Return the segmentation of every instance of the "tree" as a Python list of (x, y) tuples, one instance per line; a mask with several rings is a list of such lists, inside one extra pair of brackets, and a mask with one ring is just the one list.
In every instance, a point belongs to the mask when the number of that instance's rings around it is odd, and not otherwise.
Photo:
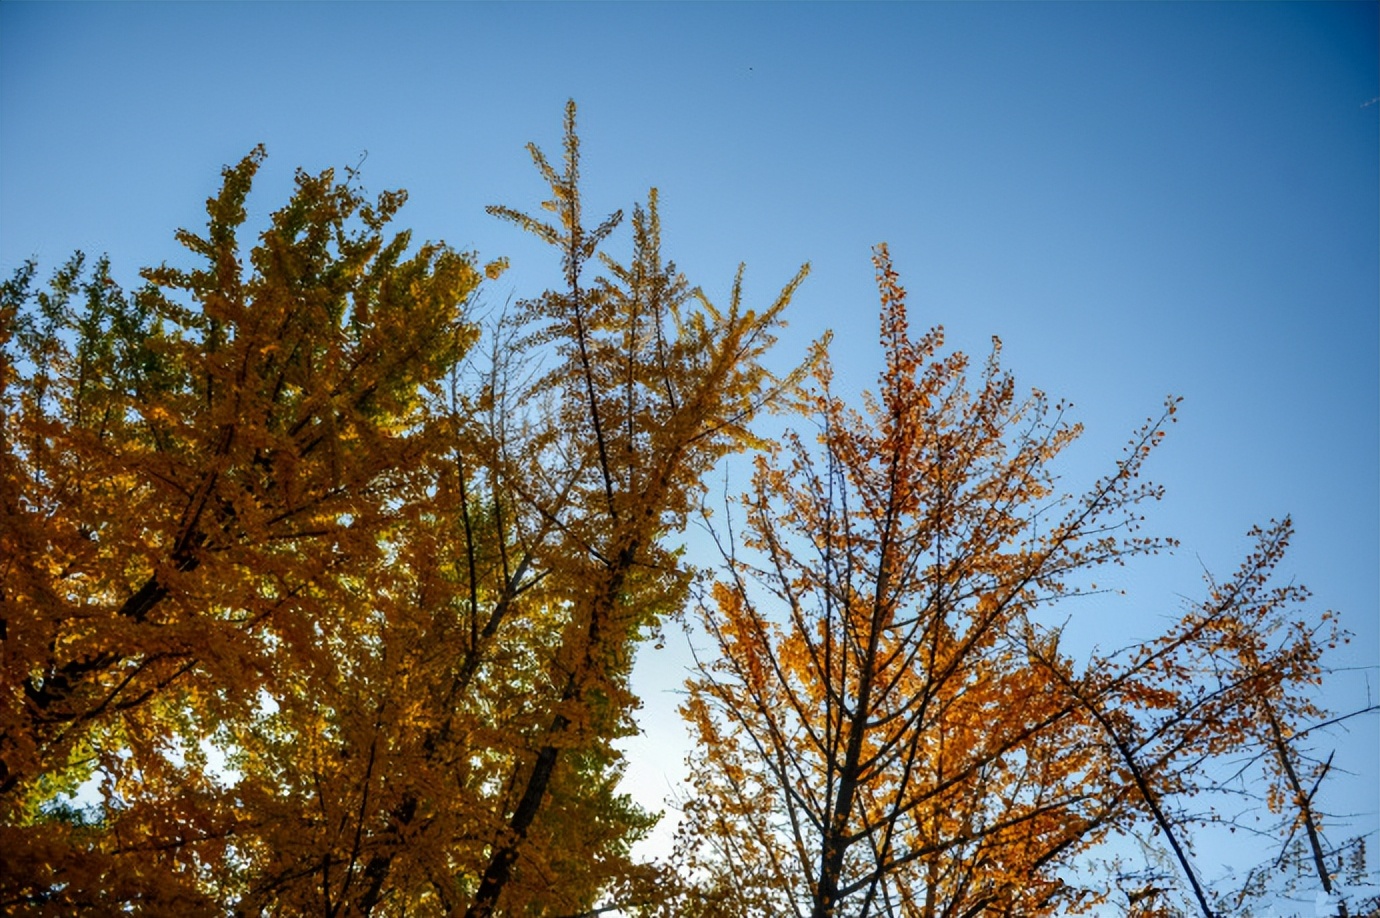
[[(826, 360), (801, 400), (817, 426), (817, 446), (795, 433), (757, 461), (751, 489), (742, 499), (745, 535), (724, 537), (725, 572), (701, 606), (700, 620), (716, 653), (702, 662), (683, 709), (696, 737), (691, 791), (680, 836), (680, 861), (697, 881), (678, 908), (684, 913), (937, 916), (1062, 914), (1102, 905), (1107, 891), (1079, 884), (1075, 864), (1109, 836), (1150, 820), (1173, 845), (1184, 825), (1165, 807), (1166, 798), (1202, 787), (1203, 760), (1256, 737), (1271, 721), (1262, 704), (1303, 716), (1317, 713), (1301, 693), (1318, 679), (1319, 642), (1301, 625), (1271, 644), (1272, 625), (1303, 595), (1293, 586), (1267, 590), (1268, 573), (1280, 557), (1288, 524), (1260, 534), (1263, 545), (1238, 578), (1158, 640), (1078, 665), (1058, 648), (1061, 628), (1044, 611), (1057, 600), (1093, 589), (1094, 570), (1174, 544), (1138, 535), (1140, 505), (1161, 493), (1138, 476), (1174, 416), (1176, 400), (1138, 431), (1110, 473), (1079, 497), (1058, 494), (1052, 462), (1081, 432), (1040, 391), (1019, 398), (1012, 377), (999, 368), (999, 342), (973, 383), (963, 353), (941, 353), (942, 329), (911, 338), (904, 295), (884, 245), (875, 252), (886, 366), (863, 414), (850, 409), (834, 390)], [(1182, 850), (1186, 877), (1211, 915)]]
[[(87, 277), (80, 254), (57, 272), (47, 291), (34, 292), (32, 263), (5, 285), (0, 310), (4, 513), (0, 513), (0, 632), (4, 640), (0, 805), (8, 901), (47, 902), (56, 912), (93, 902), (139, 901), (170, 910), (207, 907), (202, 873), (225, 856), (225, 839), (243, 823), (208, 771), (202, 740), (254, 718), (263, 692), (276, 692), (324, 664), (331, 632), (351, 625), (322, 611), (381, 556), (378, 534), (392, 524), (399, 483), (436, 448), (423, 405), (475, 337), (461, 310), (482, 276), (472, 257), (432, 243), (408, 253), (409, 235), (384, 236), (405, 195), (387, 192), (370, 203), (349, 181), (299, 172), (295, 193), (245, 259), (239, 247), (245, 200), (264, 153), (261, 147), (225, 172), (222, 191), (207, 202), (207, 231), (176, 235), (198, 266), (147, 269), (144, 288), (128, 296), (115, 284), (103, 259)], [(47, 819), (43, 802), (92, 775), (100, 775), (105, 804), (93, 826)]]
[[(617, 213), (592, 230), (583, 225), (574, 106), (566, 109), (564, 169), (556, 171), (535, 145), (528, 149), (551, 190), (554, 225), (504, 207), (490, 212), (536, 234), (561, 252), (566, 287), (520, 303), (517, 316), (496, 319), (484, 347), (454, 371), (446, 400), (437, 406), (445, 442), (401, 513), (406, 523), (386, 535), (389, 564), (368, 575), (366, 628), (339, 637), (336, 670), (322, 695), (296, 691), (256, 728), (245, 773), (264, 776), (255, 798), (280, 829), (255, 841), (246, 902), (256, 907), (329, 913), (584, 914), (601, 895), (622, 894), (635, 902), (655, 894), (652, 870), (631, 860), (630, 846), (654, 821), (616, 789), (623, 765), (611, 742), (631, 730), (636, 700), (626, 683), (635, 644), (683, 601), (685, 577), (667, 540), (679, 529), (709, 466), (747, 441), (746, 423), (783, 386), (760, 364), (797, 277), (762, 314), (743, 309), (738, 285), (726, 311), (717, 310), (662, 258), (656, 193), (632, 214), (633, 253), (627, 265), (601, 254), (600, 245), (620, 223)], [(331, 737), (318, 756), (302, 755), (318, 733)], [(589, 280), (586, 269), (598, 260), (609, 274)]]
[(633, 213), (633, 257), (626, 266), (604, 257), (610, 275), (587, 287), (583, 272), (622, 215), (615, 213), (593, 230), (584, 226), (579, 184), (579, 150), (573, 102), (566, 111), (564, 171), (557, 172), (534, 145), (530, 151), (553, 196), (542, 206), (557, 216), (554, 224), (502, 206), (489, 210), (560, 250), (566, 288), (525, 304), (536, 342), (556, 341), (559, 357), (523, 400), (549, 394), (557, 399), (538, 441), (555, 458), (540, 463), (549, 482), (520, 493), (542, 519), (559, 520), (561, 565), (551, 567), (551, 580), (566, 616), (558, 645), (545, 665), (543, 689), (551, 693), (550, 717), (510, 772), (509, 785), (519, 791), (506, 807), (506, 829), (495, 839), (468, 917), (488, 916), (502, 900), (521, 857), (535, 846), (528, 842), (563, 767), (584, 754), (608, 761), (616, 757), (608, 742), (630, 729), (626, 719), (637, 702), (626, 687), (634, 645), (641, 635), (680, 604), (686, 581), (664, 539), (682, 528), (705, 476), (720, 457), (750, 441), (745, 424), (778, 393), (782, 384), (760, 364), (781, 314), (805, 273), (804, 267), (762, 314), (742, 308), (740, 270), (726, 311), (720, 311), (661, 258), (656, 191)]

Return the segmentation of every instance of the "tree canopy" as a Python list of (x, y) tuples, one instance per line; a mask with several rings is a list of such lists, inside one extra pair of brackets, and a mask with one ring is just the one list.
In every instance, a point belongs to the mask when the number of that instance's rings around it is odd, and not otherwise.
[[(1330, 766), (1306, 738), (1331, 716), (1315, 700), (1336, 618), (1307, 611), (1303, 587), (1272, 580), (1291, 533), (1287, 519), (1258, 529), (1256, 551), (1155, 639), (1079, 660), (1060, 650), (1054, 601), (1094, 589), (1095, 570), (1174, 546), (1138, 530), (1159, 490), (1140, 476), (1178, 407), (1171, 398), (1097, 482), (1065, 494), (1054, 465), (1080, 431), (1061, 402), (1019, 389), (994, 350), (979, 369), (944, 347), (941, 327), (912, 337), (904, 292), (884, 245), (875, 251), (885, 361), (876, 393), (859, 404), (834, 389), (826, 341), (776, 373), (767, 359), (805, 266), (766, 305), (748, 307), (740, 266), (725, 303), (715, 304), (663, 255), (657, 190), (630, 209), (630, 256), (611, 255), (624, 212), (587, 223), (573, 102), (558, 164), (528, 147), (547, 194), (539, 213), (496, 205), (488, 213), (552, 247), (563, 282), (501, 311), (485, 307), (483, 290), (507, 265), (392, 229), (406, 194), (365, 195), (355, 170), (298, 173), (292, 196), (251, 240), (247, 203), (264, 148), (225, 168), (202, 230), (176, 232), (182, 260), (144, 269), (139, 290), (123, 291), (106, 260), (75, 254), (43, 283), (29, 262), (0, 288), (0, 905), (21, 914), (434, 915), (1042, 915), (1114, 906), (1133, 915), (1246, 912), (1254, 888), (1206, 889), (1194, 866), (1192, 836), (1210, 816), (1179, 802), (1239, 787), (1267, 801), (1310, 878), (1347, 912), (1349, 876), (1365, 870), (1363, 840), (1332, 838), (1317, 791)], [(709, 640), (682, 707), (696, 744), (675, 853), (657, 862), (633, 850), (657, 821), (619, 786), (625, 763), (616, 741), (638, 730), (630, 670), (638, 645), (677, 620)], [(726, 455), (754, 453), (747, 493), (716, 531), (723, 563), (690, 565), (680, 535), (703, 515), (707, 480)], [(1110, 838), (1152, 834), (1175, 869), (1156, 873), (1088, 867)], [(807, 429), (771, 443), (757, 425), (764, 411), (785, 412)], [(1260, 763), (1231, 784), (1215, 766), (1229, 756)]]

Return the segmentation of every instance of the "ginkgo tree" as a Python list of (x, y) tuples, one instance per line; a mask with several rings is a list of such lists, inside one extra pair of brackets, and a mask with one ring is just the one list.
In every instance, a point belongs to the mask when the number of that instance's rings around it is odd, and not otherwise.
[[(553, 402), (535, 428), (545, 455), (539, 482), (521, 495), (533, 513), (558, 525), (558, 562), (544, 566), (550, 593), (562, 612), (560, 638), (544, 665), (539, 690), (549, 700), (545, 721), (510, 767), (503, 831), (494, 838), (468, 917), (493, 914), (526, 859), (548, 858), (575, 842), (550, 833), (552, 826), (577, 837), (588, 829), (547, 803), (575, 762), (590, 756), (606, 762), (616, 757), (608, 742), (634, 729), (628, 717), (637, 701), (626, 685), (636, 642), (679, 606), (687, 581), (666, 540), (682, 528), (709, 471), (722, 456), (751, 442), (746, 425), (784, 386), (761, 362), (792, 293), (806, 273), (804, 267), (761, 313), (742, 305), (741, 269), (726, 309), (718, 309), (661, 256), (656, 190), (633, 214), (633, 255), (626, 265), (604, 256), (608, 276), (587, 284), (584, 271), (621, 217), (617, 212), (592, 229), (583, 225), (574, 103), (567, 107), (563, 170), (557, 171), (535, 146), (529, 149), (553, 196), (543, 206), (557, 218), (552, 223), (503, 206), (489, 209), (560, 250), (566, 287), (525, 304), (533, 342), (555, 342), (557, 354), (525, 399), (549, 393)], [(539, 849), (530, 839), (544, 825), (549, 841)], [(553, 873), (538, 881), (549, 888)]]
[[(332, 627), (349, 628), (329, 600), (380, 559), (379, 533), (396, 513), (396, 485), (436, 447), (424, 404), (475, 335), (462, 310), (483, 275), (472, 257), (435, 243), (411, 249), (409, 234), (385, 235), (405, 196), (387, 192), (371, 202), (347, 179), (299, 173), (295, 192), (247, 254), (239, 247), (247, 196), (264, 154), (261, 148), (225, 170), (222, 190), (208, 201), (205, 233), (178, 232), (195, 266), (149, 268), (143, 289), (126, 295), (102, 260), (87, 274), (79, 255), (57, 272), (47, 290), (33, 289), (34, 265), (26, 265), (6, 284), (0, 306), (3, 456), (0, 570), (4, 646), (0, 796), (7, 901), (47, 902), (55, 912), (91, 903), (144, 902), (148, 908), (202, 907), (205, 875), (244, 820), (211, 776), (200, 739), (254, 716), (262, 697), (322, 665)], [(49, 818), (40, 804), (94, 774), (106, 803), (92, 825)]]
[[(662, 256), (656, 193), (632, 211), (632, 257), (624, 264), (599, 251), (622, 218), (617, 212), (592, 229), (583, 222), (574, 106), (567, 111), (561, 169), (533, 145), (531, 155), (550, 191), (551, 223), (504, 206), (490, 212), (553, 245), (562, 260), (564, 284), (494, 319), (484, 341), (454, 373), (435, 408), (444, 443), (400, 513), (406, 522), (382, 535), (389, 563), (370, 574), (356, 600), (369, 610), (332, 651), (338, 668), (320, 697), (305, 689), (283, 699), (255, 727), (237, 759), (246, 775), (262, 775), (255, 810), (274, 813), (275, 830), (245, 846), (253, 865), (243, 901), (258, 909), (349, 914), (583, 914), (609, 896), (633, 906), (659, 896), (656, 870), (633, 861), (629, 845), (654, 822), (616, 788), (623, 766), (612, 741), (635, 729), (628, 677), (636, 643), (681, 605), (688, 582), (668, 541), (684, 524), (709, 469), (724, 453), (750, 443), (746, 423), (792, 381), (773, 377), (760, 362), (799, 276), (761, 313), (743, 307), (739, 284), (722, 311), (698, 293)], [(331, 736), (316, 752), (313, 736)]]
[(899, 916), (1049, 915), (1120, 908), (1137, 915), (1169, 914), (1162, 890), (1146, 884), (1122, 897), (1106, 877), (1089, 874), (1086, 858), (1110, 837), (1150, 828), (1172, 848), (1189, 894), (1183, 901), (1209, 918), (1222, 912), (1199, 881), (1183, 840), (1192, 827), (1170, 800), (1216, 788), (1208, 762), (1244, 747), (1269, 750), (1278, 758), (1276, 808), (1303, 816), (1315, 852), (1320, 852), (1308, 799), (1284, 736), (1322, 716), (1310, 700), (1324, 646), (1336, 637), (1332, 616), (1295, 618), (1306, 595), (1297, 585), (1269, 585), (1287, 540), (1288, 521), (1258, 532), (1259, 547), (1236, 577), (1156, 640), (1078, 663), (1058, 649), (1062, 623), (1044, 613), (1050, 603), (1094, 588), (1097, 568), (1172, 547), (1173, 541), (1140, 535), (1143, 504), (1161, 496), (1140, 474), (1178, 408), (1174, 399), (1131, 438), (1123, 457), (1082, 495), (1061, 492), (1054, 469), (1058, 456), (1081, 433), (1060, 405), (1036, 390), (1022, 395), (999, 363), (999, 341), (979, 371), (959, 352), (944, 352), (942, 328), (911, 336), (904, 291), (883, 245), (875, 253), (885, 367), (860, 412), (835, 391), (827, 358), (800, 399), (816, 434), (792, 434), (757, 458), (750, 488), (740, 501), (741, 531), (720, 530), (725, 566), (700, 605), (700, 625), (711, 641), (682, 708), (696, 739), (677, 856), (688, 885), (669, 913), (702, 915)]

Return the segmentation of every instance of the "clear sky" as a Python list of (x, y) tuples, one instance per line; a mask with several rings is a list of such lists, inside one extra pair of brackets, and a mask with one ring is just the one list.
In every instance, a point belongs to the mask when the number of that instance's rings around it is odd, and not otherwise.
[[(294, 169), (363, 164), (366, 187), (411, 191), (399, 224), (514, 265), (485, 295), (495, 305), (556, 277), (549, 255), (482, 212), (486, 203), (531, 207), (543, 191), (522, 144), (558, 152), (563, 101), (578, 100), (589, 206), (605, 213), (661, 188), (666, 252), (714, 298), (724, 294), (739, 261), (748, 263), (748, 295), (765, 302), (804, 260), (813, 263), (777, 357), (784, 368), (824, 329), (835, 329), (838, 378), (846, 386), (870, 385), (878, 369), (870, 246), (888, 241), (919, 323), (944, 322), (952, 343), (981, 355), (997, 333), (1020, 382), (1072, 400), (1089, 433), (1067, 467), (1070, 486), (1104, 472), (1127, 435), (1171, 393), (1185, 396), (1180, 422), (1152, 469), (1169, 490), (1148, 528), (1181, 538), (1181, 552), (1124, 577), (1130, 596), (1083, 612), (1090, 639), (1108, 644), (1147, 630), (1201, 592), (1201, 567), (1229, 575), (1245, 549), (1249, 525), (1291, 513), (1299, 531), (1285, 572), (1313, 588), (1318, 608), (1337, 608), (1356, 639), (1332, 661), (1345, 668), (1328, 697), (1339, 710), (1363, 705), (1380, 677), (1380, 361), (1380, 91), (1377, 4), (440, 4), (54, 4), (5, 1), (0, 7), (0, 273), (36, 256), (45, 274), (75, 248), (111, 254), (116, 277), (132, 288), (138, 267), (177, 257), (172, 231), (200, 225), (221, 169), (264, 141), (270, 154), (252, 202), (260, 214), (284, 200)], [(674, 640), (640, 667), (648, 741), (632, 746), (638, 790), (652, 805), (677, 770), (682, 739), (671, 709), (685, 656)], [(1374, 718), (1334, 737), (1354, 778), (1335, 786), (1334, 808), (1358, 813), (1358, 829), (1380, 825), (1380, 743)]]

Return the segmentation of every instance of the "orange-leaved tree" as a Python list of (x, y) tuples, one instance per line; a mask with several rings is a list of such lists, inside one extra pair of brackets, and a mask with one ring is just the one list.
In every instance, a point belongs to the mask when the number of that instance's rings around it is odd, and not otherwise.
[[(1328, 820), (1317, 795), (1331, 760), (1310, 759), (1304, 738), (1318, 729), (1378, 710), (1374, 704), (1334, 716), (1323, 710), (1312, 688), (1324, 682), (1324, 651), (1347, 639), (1333, 612), (1308, 613), (1309, 590), (1294, 581), (1275, 582), (1293, 530), (1288, 518), (1251, 530), (1254, 545), (1230, 580), (1219, 582), (1207, 574), (1208, 594), (1156, 638), (1112, 653), (1095, 653), (1081, 666), (1052, 650), (1048, 638), (1028, 642), (1032, 661), (1051, 672), (1066, 694), (1092, 717), (1114, 764), (1127, 783), (1133, 812), (1150, 831), (1147, 847), (1163, 849), (1156, 863), (1112, 877), (1133, 915), (1198, 913), (1204, 917), (1253, 913), (1267, 896), (1288, 896), (1298, 885), (1314, 886), (1335, 902), (1338, 918), (1350, 915), (1348, 886), (1359, 886), (1364, 874), (1364, 836), (1330, 844), (1325, 830)], [(1201, 876), (1193, 854), (1202, 830), (1233, 833), (1245, 814), (1235, 798), (1276, 814), (1276, 823), (1252, 831), (1280, 848), (1269, 864), (1251, 866), (1244, 879), (1215, 885)], [(1306, 839), (1305, 852), (1292, 850), (1299, 834)], [(1268, 884), (1263, 874), (1281, 874), (1282, 883)]]
[(1161, 798), (1194, 788), (1200, 762), (1263, 722), (1251, 698), (1261, 694), (1302, 713), (1293, 698), (1316, 677), (1317, 648), (1304, 632), (1237, 656), (1251, 671), (1206, 691), (1188, 662), (1223, 658), (1226, 622), (1239, 622), (1243, 636), (1265, 633), (1256, 624), (1296, 597), (1287, 590), (1265, 604), (1239, 591), (1219, 591), (1214, 608), (1189, 613), (1180, 627), (1131, 654), (1099, 656), (1080, 668), (1057, 648), (1060, 629), (1040, 613), (1047, 603), (1091, 588), (1095, 569), (1173, 544), (1139, 535), (1140, 504), (1160, 495), (1139, 473), (1175, 413), (1176, 401), (1138, 431), (1109, 473), (1081, 495), (1060, 494), (1051, 463), (1081, 432), (1040, 391), (1022, 395), (998, 363), (999, 343), (976, 375), (962, 353), (943, 353), (941, 329), (911, 337), (904, 295), (884, 245), (875, 254), (886, 364), (876, 393), (858, 413), (834, 392), (828, 362), (821, 362), (802, 401), (817, 425), (817, 443), (795, 434), (757, 461), (751, 488), (742, 498), (743, 534), (724, 537), (725, 573), (700, 607), (715, 654), (703, 659), (683, 709), (697, 740), (678, 853), (690, 885), (674, 910), (707, 915), (902, 916), (1048, 915), (1106, 906), (1107, 894), (1069, 868), (1109, 836), (1150, 820), (1173, 836), (1177, 826)]

